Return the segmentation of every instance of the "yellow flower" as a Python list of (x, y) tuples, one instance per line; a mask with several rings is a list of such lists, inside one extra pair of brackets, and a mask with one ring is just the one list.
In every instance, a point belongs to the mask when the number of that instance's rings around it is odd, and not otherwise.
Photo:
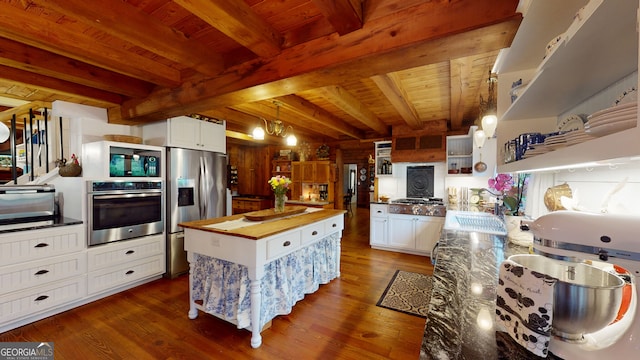
[(275, 193), (279, 195), (285, 194), (288, 189), (288, 187), (291, 182), (291, 180), (283, 176), (277, 175), (279, 176), (272, 177), (268, 182), (269, 184), (272, 188), (274, 192)]

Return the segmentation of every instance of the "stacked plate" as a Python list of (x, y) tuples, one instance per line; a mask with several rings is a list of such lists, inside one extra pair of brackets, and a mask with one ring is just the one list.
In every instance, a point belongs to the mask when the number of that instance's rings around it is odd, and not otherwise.
[(549, 147), (548, 147), (543, 144), (538, 144), (534, 146), (531, 146), (526, 150), (522, 156), (523, 160), (528, 158), (546, 153), (553, 150)]
[(565, 136), (566, 145), (574, 145), (594, 138), (596, 137), (587, 133), (586, 133), (584, 129), (580, 130), (575, 130), (564, 134)]
[(625, 103), (599, 111), (589, 116), (586, 124), (585, 125), (585, 132), (591, 135), (598, 136), (602, 136), (635, 127), (637, 123), (637, 101), (635, 102)]
[(551, 136), (547, 136), (544, 141), (544, 146), (549, 149), (553, 150), (567, 146), (566, 138), (565, 137), (566, 133), (562, 133), (555, 135)]

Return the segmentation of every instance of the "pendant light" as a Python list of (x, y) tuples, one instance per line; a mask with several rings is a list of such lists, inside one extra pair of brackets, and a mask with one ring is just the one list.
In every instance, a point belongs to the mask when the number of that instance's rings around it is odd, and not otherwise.
[(481, 122), (482, 126), (485, 136), (489, 139), (494, 137), (497, 124), (497, 108), (495, 94), (495, 84), (497, 81), (496, 77), (492, 75), (489, 70), (488, 87), (488, 96), (486, 102), (480, 94), (480, 114), (482, 117)]
[(10, 134), (10, 130), (7, 126), (7, 125), (2, 122), (0, 122), (0, 143), (3, 143), (9, 139)]

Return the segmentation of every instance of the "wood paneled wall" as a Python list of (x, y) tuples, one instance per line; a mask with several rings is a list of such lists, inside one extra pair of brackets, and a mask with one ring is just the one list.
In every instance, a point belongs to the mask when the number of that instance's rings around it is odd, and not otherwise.
[[(249, 146), (227, 142), (227, 151), (230, 164), (238, 167), (238, 194), (244, 194), (270, 196), (273, 195), (267, 183), (271, 175), (271, 162), (275, 155), (283, 147), (273, 146)], [(344, 174), (343, 164), (357, 164), (358, 170), (367, 166), (368, 157), (374, 153), (374, 145), (372, 141), (363, 142), (357, 141), (344, 141), (340, 142), (326, 143), (330, 148), (330, 160), (336, 164), (337, 180), (334, 189), (336, 208), (342, 208), (343, 184)], [(358, 195), (357, 206), (364, 207), (369, 207), (369, 192), (368, 181), (360, 183), (357, 190)], [(311, 160), (315, 160), (315, 151), (323, 143), (310, 143), (312, 156)]]

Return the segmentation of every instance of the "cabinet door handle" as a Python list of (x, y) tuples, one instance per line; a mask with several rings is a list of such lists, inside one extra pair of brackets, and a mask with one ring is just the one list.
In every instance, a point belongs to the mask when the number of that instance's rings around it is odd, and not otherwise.
[(135, 250), (129, 250), (124, 254), (128, 255), (132, 255), (131, 254), (135, 253)]
[(318, 234), (317, 231), (313, 231), (312, 234), (312, 236), (314, 236)]
[(337, 227), (337, 224), (333, 223), (335, 224), (332, 224), (332, 226), (333, 228)]
[(283, 244), (284, 247), (290, 246), (291, 244), (291, 242), (289, 241), (285, 241)]
[(134, 270), (130, 270), (126, 272), (125, 275), (130, 275), (134, 273)]
[(49, 244), (47, 243), (39, 243), (34, 246), (36, 248), (40, 248), (49, 246)]
[(41, 301), (46, 299), (50, 296), (46, 295), (42, 295), (40, 296), (39, 296), (35, 299), (33, 300), (36, 301)]
[(42, 270), (37, 271), (34, 275), (41, 275), (45, 274), (49, 272), (49, 270), (44, 269)]

